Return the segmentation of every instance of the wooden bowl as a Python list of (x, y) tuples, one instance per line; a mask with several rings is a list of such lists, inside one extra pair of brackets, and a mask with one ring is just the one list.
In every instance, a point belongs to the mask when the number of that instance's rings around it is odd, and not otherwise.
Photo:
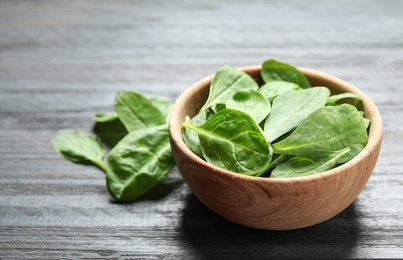
[[(311, 226), (327, 220), (338, 214), (351, 204), (363, 189), (371, 175), (375, 166), (380, 150), (382, 138), (382, 124), (380, 114), (375, 104), (362, 92), (350, 84), (335, 77), (313, 70), (302, 68), (297, 68), (306, 76), (313, 86), (327, 86), (333, 94), (344, 92), (352, 92), (362, 96), (363, 102), (365, 117), (371, 120), (368, 143), (364, 149), (354, 158), (341, 166), (325, 172), (309, 176), (289, 178), (276, 178), (252, 177), (230, 172), (209, 164), (189, 150), (183, 141), (181, 127), (187, 114), (191, 117), (198, 113), (208, 96), (210, 83), (214, 75), (206, 77), (195, 83), (176, 100), (171, 113), (169, 126), (171, 146), (179, 170), (184, 180), (198, 199), (214, 212), (231, 221), (250, 227), (273, 230), (285, 230), (296, 229)], [(239, 67), (254, 78), (259, 77), (261, 66)]]

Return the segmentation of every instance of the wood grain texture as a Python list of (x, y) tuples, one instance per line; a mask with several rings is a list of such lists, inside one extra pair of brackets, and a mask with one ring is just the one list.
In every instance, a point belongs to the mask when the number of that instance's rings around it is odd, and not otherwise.
[[(102, 259), (122, 259), (151, 258), (180, 259), (253, 257), (257, 258), (284, 257), (403, 258), (403, 165), (401, 160), (403, 153), (403, 87), (403, 28), (403, 1), (295, 1), (211, 1), (74, 1), (2, 1), (0, 6), (0, 259), (32, 258), (43, 259), (77, 258)], [(212, 73), (226, 63), (236, 67), (261, 63), (265, 58), (276, 58), (295, 65), (319, 70), (339, 77), (362, 89), (378, 105), (383, 121), (383, 142), (379, 160), (365, 189), (351, 206), (330, 220), (310, 228), (286, 232), (261, 231), (236, 225), (216, 215), (206, 208), (192, 195), (176, 170), (162, 183), (141, 199), (131, 204), (114, 204), (106, 190), (104, 174), (96, 168), (74, 164), (64, 160), (53, 151), (50, 141), (56, 130), (71, 127), (88, 132), (93, 130), (92, 112), (112, 111), (115, 93), (121, 89), (133, 89), (149, 96), (162, 95), (173, 101), (194, 81)]]

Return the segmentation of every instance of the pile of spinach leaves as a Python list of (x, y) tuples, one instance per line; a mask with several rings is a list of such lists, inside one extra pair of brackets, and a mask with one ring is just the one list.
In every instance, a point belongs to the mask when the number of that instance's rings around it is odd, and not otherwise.
[(264, 83), (260, 85), (246, 73), (227, 65), (221, 68), (215, 75), (211, 83), (208, 99), (197, 115), (191, 119), (187, 118), (183, 125), (183, 138), (189, 149), (209, 163), (221, 168), (237, 173), (253, 176), (261, 176), (283, 178), (309, 175), (329, 170), (355, 157), (366, 146), (368, 139), (367, 129), (370, 123), (355, 106), (340, 101), (347, 99), (363, 100), (354, 93), (331, 94), (328, 88), (320, 86), (312, 87), (306, 77), (293, 66), (276, 60), (268, 60), (263, 63), (260, 76)]
[[(341, 99), (362, 99), (351, 92), (332, 96), (326, 87), (312, 87), (304, 75), (291, 65), (274, 60), (268, 60), (263, 63), (261, 74), (264, 84), (260, 85), (247, 74), (227, 65), (223, 67), (216, 73), (211, 85), (208, 99), (197, 115), (191, 119), (187, 117), (183, 125), (183, 138), (187, 146), (196, 154), (211, 164), (233, 172), (253, 176), (280, 177), (304, 176), (328, 170), (351, 159), (363, 149), (367, 142), (367, 129), (369, 122), (357, 108), (349, 104), (339, 104)], [(118, 201), (130, 201), (139, 197), (155, 186), (171, 172), (175, 165), (169, 141), (168, 119), (172, 104), (168, 99), (161, 97), (148, 98), (135, 91), (121, 90), (116, 95), (113, 113), (96, 113), (93, 117), (96, 122), (95, 135), (72, 129), (64, 129), (57, 132), (51, 142), (55, 150), (65, 158), (77, 163), (95, 165), (105, 172), (107, 189), (113, 198)]]
[[(130, 201), (142, 195), (156, 185), (169, 174), (175, 165), (169, 141), (168, 124), (168, 118), (172, 103), (167, 99), (160, 97), (147, 98), (141, 94), (133, 91), (122, 90), (117, 93), (115, 100), (115, 113), (97, 113), (93, 115), (96, 122), (95, 131), (97, 135), (89, 134), (73, 129), (64, 129), (57, 132), (52, 140), (52, 144), (55, 150), (68, 160), (79, 163), (96, 165), (106, 173), (106, 182), (108, 190), (112, 197), (118, 201)], [(106, 146), (112, 148), (104, 160), (106, 152)]]

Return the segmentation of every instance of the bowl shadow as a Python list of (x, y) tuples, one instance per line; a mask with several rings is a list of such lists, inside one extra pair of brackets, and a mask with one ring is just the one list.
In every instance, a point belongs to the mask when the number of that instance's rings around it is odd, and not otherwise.
[(311, 227), (300, 229), (284, 231), (279, 231), (263, 230), (246, 227), (229, 221), (216, 214), (203, 205), (193, 194), (189, 194), (182, 215), (180, 231), (182, 242), (187, 245), (192, 255), (197, 256), (197, 259), (210, 259), (217, 256), (228, 258), (252, 257), (256, 259), (272, 257), (291, 258), (351, 258), (356, 244), (361, 231), (357, 216), (357, 210), (354, 202), (347, 208), (339, 214), (331, 219)]

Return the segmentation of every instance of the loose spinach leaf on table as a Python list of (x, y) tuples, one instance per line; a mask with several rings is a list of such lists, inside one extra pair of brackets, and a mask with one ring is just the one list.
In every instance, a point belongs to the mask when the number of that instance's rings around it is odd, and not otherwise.
[(292, 90), (280, 95), (273, 100), (273, 105), (270, 113), (266, 121), (265, 120), (264, 131), (265, 135), (269, 142), (272, 142), (279, 137), (292, 130), (304, 119), (310, 114), (325, 105), (330, 93), (328, 89), (324, 87), (315, 87), (313, 88), (298, 90)]
[(348, 147), (338, 151), (322, 151), (315, 155), (310, 158), (304, 157), (293, 157), (289, 159), (283, 163), (279, 164), (271, 173), (270, 177), (275, 178), (279, 178), (298, 177), (310, 175), (317, 173), (324, 172), (333, 168), (337, 165), (340, 159), (344, 155), (352, 150)]
[(218, 167), (226, 169), (230, 171), (247, 175), (255, 175), (260, 174), (265, 171), (271, 160), (272, 152), (270, 145), (266, 141), (260, 128), (249, 115), (237, 110), (229, 109), (224, 109), (211, 117), (202, 126), (196, 126), (186, 122), (183, 123), (183, 127), (195, 130), (199, 136), (202, 153), (204, 158), (210, 163)]
[(132, 91), (122, 90), (117, 93), (115, 100), (115, 110), (120, 119), (128, 131), (133, 131), (138, 129), (156, 126), (166, 124), (166, 117), (158, 108), (154, 106), (152, 102), (141, 94), (137, 92)]
[(144, 128), (132, 131), (125, 137), (113, 148), (107, 157), (106, 164), (106, 175), (107, 187), (111, 195), (118, 201), (129, 201), (137, 198), (156, 185), (171, 172), (175, 164), (170, 146), (168, 130), (166, 125)]
[(265, 61), (262, 65), (261, 72), (261, 76), (264, 82), (276, 81), (280, 80), (294, 83), (298, 85), (302, 88), (310, 88), (311, 86), (310, 82), (307, 79), (304, 74), (303, 74), (297, 69), (294, 66), (272, 59)]
[(270, 112), (271, 106), (270, 102), (259, 92), (253, 89), (247, 89), (245, 90), (238, 90), (226, 103), (226, 108), (235, 109), (241, 111), (250, 115), (255, 121), (258, 124), (265, 119)]
[(208, 98), (206, 102), (201, 109), (202, 111), (210, 107), (213, 107), (217, 104), (226, 104), (227, 100), (231, 98), (237, 90), (253, 89), (257, 91), (259, 87), (255, 80), (246, 73), (238, 70), (228, 65), (225, 65), (216, 73), (212, 81), (210, 86), (210, 90)]
[[(157, 184), (171, 171), (175, 164), (170, 146), (167, 120), (172, 104), (167, 99), (158, 97), (148, 99), (139, 93), (131, 91), (121, 91), (116, 95), (115, 106), (116, 112), (108, 113), (97, 113), (92, 116), (96, 122), (94, 129), (99, 137), (91, 135), (75, 130), (59, 130), (52, 141), (55, 150), (71, 161), (82, 163), (92, 163), (106, 171), (106, 178), (108, 190), (117, 201), (128, 201), (139, 197)], [(113, 147), (106, 160), (106, 165), (102, 160), (106, 151), (101, 140)]]
[(258, 91), (262, 93), (264, 97), (270, 101), (270, 102), (279, 95), (292, 90), (296, 90), (300, 89), (299, 85), (298, 85), (294, 83), (283, 81), (270, 81), (261, 86)]
[(99, 138), (106, 144), (110, 147), (114, 147), (122, 138), (128, 134), (128, 132), (123, 124), (119, 118), (116, 113), (116, 117), (109, 117), (108, 120), (104, 120), (106, 117), (103, 118), (103, 120), (95, 120), (98, 122), (96, 122), (94, 127), (94, 131)]
[(98, 137), (77, 130), (71, 129), (64, 129), (58, 131), (53, 138), (51, 142), (55, 150), (64, 157), (69, 160), (74, 162), (81, 163), (91, 163), (95, 165), (104, 170), (105, 170), (105, 166), (102, 160), (105, 153), (105, 149)]
[(130, 132), (112, 149), (107, 158), (106, 164), (107, 168), (107, 186), (109, 191), (114, 198), (119, 201), (127, 201), (132, 200), (142, 195), (161, 181), (166, 175), (170, 173), (175, 164), (170, 146), (169, 139), (167, 119), (172, 105), (167, 99), (155, 97), (148, 99), (139, 93), (130, 91), (121, 91), (116, 95), (115, 109), (120, 119)]
[(93, 114), (93, 118), (96, 122), (103, 123), (113, 121), (117, 119), (118, 119), (118, 117), (117, 113), (113, 112), (106, 113), (102, 113), (98, 112), (100, 113), (95, 113)]
[(274, 152), (294, 156), (309, 157), (321, 151), (335, 151), (350, 147), (351, 151), (345, 154), (340, 158), (339, 163), (343, 163), (355, 157), (365, 146), (368, 140), (368, 135), (366, 129), (366, 125), (363, 118), (356, 108), (348, 104), (343, 104), (339, 106), (326, 106), (319, 109), (312, 113), (300, 123), (296, 129), (287, 137), (279, 142), (272, 145)]
[(170, 112), (173, 105), (167, 98), (158, 96), (154, 96), (149, 98), (150, 102), (165, 116), (167, 123), (168, 121)]
[[(110, 112), (108, 113), (96, 113), (92, 116), (96, 122), (94, 129), (95, 132), (100, 139), (111, 147), (114, 147), (128, 132), (126, 128), (118, 116), (117, 112)], [(131, 91), (125, 91), (121, 93), (131, 93), (128, 95), (136, 96), (135, 98), (142, 101), (138, 103), (122, 102), (122, 98), (116, 102), (120, 105), (120, 111), (125, 111), (120, 113), (123, 118), (127, 117), (125, 112), (131, 109), (141, 111), (142, 105), (146, 105), (146, 111), (152, 112), (156, 112), (155, 107), (164, 115), (166, 119), (166, 124), (168, 121), (169, 114), (173, 104), (167, 98), (161, 97), (153, 97), (149, 98), (150, 103), (146, 101), (144, 96), (139, 93)], [(145, 125), (140, 124), (136, 125), (126, 122), (126, 124), (131, 124), (130, 129), (135, 129), (145, 127)], [(155, 108), (147, 108), (148, 104), (152, 104)], [(157, 121), (158, 124), (163, 122)], [(156, 118), (160, 118), (158, 114)], [(130, 118), (126, 120), (127, 122)], [(141, 120), (141, 117), (138, 118)]]

